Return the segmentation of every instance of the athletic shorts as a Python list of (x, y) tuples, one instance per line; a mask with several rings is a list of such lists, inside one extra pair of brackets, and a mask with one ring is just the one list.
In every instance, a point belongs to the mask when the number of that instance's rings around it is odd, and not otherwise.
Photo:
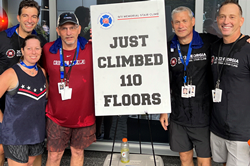
[(96, 136), (95, 134), (96, 130), (96, 126), (95, 124), (91, 126), (79, 128), (71, 128), (63, 127), (52, 121), (51, 119), (47, 118), (47, 123), (46, 127), (47, 135), (47, 150), (51, 152), (60, 152), (64, 151), (66, 147), (68, 147), (69, 142), (70, 142), (70, 146), (75, 148), (78, 149), (82, 149), (82, 150), (86, 148), (94, 142), (96, 141)]
[(8, 158), (15, 161), (19, 163), (27, 163), (29, 158), (29, 156), (37, 156), (43, 153), (44, 151), (44, 142), (43, 142), (41, 143), (40, 143), (32, 145), (3, 145), (4, 152), (5, 156), (5, 158)]
[(186, 152), (192, 150), (194, 147), (198, 158), (199, 157), (203, 158), (207, 158), (211, 157), (210, 140), (210, 134), (209, 127), (203, 127), (199, 128), (187, 127), (180, 125), (172, 121), (170, 123), (169, 130), (170, 144), (170, 148), (172, 151), (179, 152)]
[(211, 148), (213, 161), (220, 163), (226, 163), (227, 166), (249, 166), (250, 164), (250, 150), (249, 146), (247, 142), (237, 141), (233, 141), (227, 140), (216, 135), (211, 132)]

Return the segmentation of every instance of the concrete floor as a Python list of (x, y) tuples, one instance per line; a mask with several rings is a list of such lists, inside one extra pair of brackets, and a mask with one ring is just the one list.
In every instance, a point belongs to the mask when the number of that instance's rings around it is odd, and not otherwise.
[[(111, 154), (107, 152), (85, 151), (85, 152), (85, 161), (83, 166), (103, 166), (103, 164), (108, 154)], [(167, 156), (161, 156), (163, 160), (164, 164), (164, 166), (178, 166), (182, 165), (180, 163), (179, 157)], [(61, 162), (61, 166), (69, 166), (70, 164), (70, 150), (66, 150), (64, 154)], [(44, 153), (43, 156), (42, 166), (45, 166), (46, 161), (47, 157), (47, 153)], [(222, 166), (222, 164), (217, 164), (213, 162), (212, 165), (213, 166)], [(195, 164), (197, 165), (196, 159), (194, 159)], [(7, 161), (4, 166), (8, 166)]]
[[(111, 154), (107, 152), (85, 151), (85, 152), (85, 159), (84, 166), (103, 166), (103, 164), (108, 154)], [(163, 160), (164, 164), (164, 166), (178, 166), (182, 165), (180, 163), (179, 157), (167, 156), (161, 156)], [(70, 164), (70, 150), (66, 150), (63, 157), (61, 162), (61, 166), (69, 166)], [(47, 157), (47, 153), (44, 153), (43, 155), (43, 159), (42, 166), (45, 166), (46, 159)], [(221, 164), (217, 164), (213, 162), (212, 165), (213, 166), (222, 166)], [(194, 159), (195, 164), (196, 163), (196, 159)], [(4, 165), (7, 166), (7, 165), (8, 164)]]

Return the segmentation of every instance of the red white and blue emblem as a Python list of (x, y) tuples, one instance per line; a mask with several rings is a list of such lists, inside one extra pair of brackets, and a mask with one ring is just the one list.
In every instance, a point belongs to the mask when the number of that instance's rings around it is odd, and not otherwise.
[(99, 22), (101, 26), (101, 27), (107, 29), (105, 28), (110, 28), (113, 24), (114, 20), (112, 15), (108, 13), (104, 13), (106, 14), (102, 14), (99, 18)]
[(6, 52), (7, 57), (9, 58), (13, 58), (15, 55), (15, 51), (12, 49), (8, 49)]
[(170, 60), (170, 64), (172, 67), (176, 66), (177, 62), (177, 58), (176, 57), (172, 57)]
[(45, 84), (44, 86), (37, 89), (38, 88), (32, 88), (31, 86), (21, 85), (21, 89), (20, 87), (17, 93), (17, 94), (26, 96), (27, 97), (31, 98), (35, 100), (39, 100), (40, 99), (44, 96), (46, 95), (46, 88)]

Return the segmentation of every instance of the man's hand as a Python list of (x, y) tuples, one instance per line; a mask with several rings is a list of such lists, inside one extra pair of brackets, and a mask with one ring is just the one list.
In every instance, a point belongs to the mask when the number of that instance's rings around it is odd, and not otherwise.
[(89, 41), (92, 42), (92, 29), (90, 29), (90, 37)]
[(250, 43), (250, 38), (249, 39), (248, 37), (247, 42)]
[(167, 131), (168, 121), (168, 115), (166, 112), (165, 114), (161, 114), (160, 116), (160, 120), (161, 124), (165, 131), (166, 129)]

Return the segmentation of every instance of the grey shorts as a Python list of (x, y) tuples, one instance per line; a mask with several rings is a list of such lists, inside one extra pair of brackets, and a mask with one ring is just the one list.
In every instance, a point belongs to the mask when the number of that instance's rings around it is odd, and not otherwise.
[(41, 143), (40, 143), (32, 145), (3, 145), (5, 156), (5, 157), (15, 161), (19, 163), (27, 163), (29, 158), (29, 156), (37, 156), (43, 153), (44, 151), (44, 142), (43, 142)]
[(199, 157), (204, 158), (209, 158), (211, 157), (210, 140), (210, 134), (209, 127), (194, 128), (190, 127), (186, 127), (178, 124), (172, 121), (170, 123), (169, 130), (170, 144), (170, 148), (172, 151), (179, 152), (186, 152), (192, 150), (194, 147), (198, 158)]
[(250, 150), (249, 146), (247, 142), (237, 141), (232, 141), (224, 139), (216, 135), (211, 132), (211, 140), (210, 138), (211, 143), (212, 155), (213, 161), (220, 163), (226, 163), (227, 166), (249, 166), (250, 164)]

